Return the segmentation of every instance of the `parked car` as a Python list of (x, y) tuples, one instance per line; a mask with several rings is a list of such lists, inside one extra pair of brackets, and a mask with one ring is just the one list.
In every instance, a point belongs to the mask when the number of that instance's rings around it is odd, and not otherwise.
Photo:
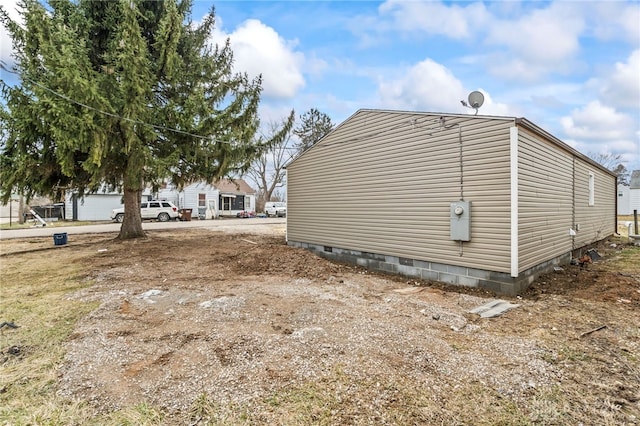
[[(164, 222), (171, 220), (175, 220), (181, 217), (177, 207), (173, 203), (166, 201), (150, 200), (152, 201), (141, 202), (141, 219), (155, 219), (159, 221)], [(112, 210), (110, 218), (118, 223), (122, 223), (124, 216), (124, 207)]]
[(268, 217), (273, 216), (281, 217), (285, 217), (287, 210), (286, 203), (282, 202), (267, 202), (265, 205), (265, 212)]

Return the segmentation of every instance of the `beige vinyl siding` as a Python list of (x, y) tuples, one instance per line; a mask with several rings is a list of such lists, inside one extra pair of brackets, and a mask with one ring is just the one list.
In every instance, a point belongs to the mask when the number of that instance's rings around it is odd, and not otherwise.
[(288, 167), (288, 208), (287, 235), (289, 240), (456, 265), (508, 272), (510, 265), (510, 191), (509, 130), (514, 120), (473, 117), (446, 117), (446, 125), (461, 124), (463, 141), (464, 199), (472, 202), (472, 241), (464, 244), (461, 257), (458, 242), (450, 241), (450, 203), (460, 199), (460, 175), (458, 126), (443, 130), (437, 115), (401, 112), (360, 111)]
[(519, 271), (523, 271), (545, 261), (570, 251), (572, 247), (572, 243), (569, 231), (572, 226), (573, 156), (569, 153), (559, 149), (551, 143), (540, 138), (525, 129), (519, 128), (519, 135), (518, 191), (519, 231)]
[[(616, 195), (615, 178), (610, 175), (580, 159), (576, 159), (575, 166), (575, 223), (579, 225), (579, 229), (575, 238), (575, 247), (581, 247), (611, 235), (615, 232), (615, 201)], [(589, 173), (594, 175), (594, 206), (589, 205)]]

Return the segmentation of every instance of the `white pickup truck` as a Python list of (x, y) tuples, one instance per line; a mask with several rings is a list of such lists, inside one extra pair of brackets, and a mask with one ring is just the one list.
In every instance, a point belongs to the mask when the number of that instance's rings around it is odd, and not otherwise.
[(286, 203), (282, 202), (267, 202), (265, 205), (265, 214), (269, 217), (273, 216), (282, 217), (286, 217), (287, 209)]

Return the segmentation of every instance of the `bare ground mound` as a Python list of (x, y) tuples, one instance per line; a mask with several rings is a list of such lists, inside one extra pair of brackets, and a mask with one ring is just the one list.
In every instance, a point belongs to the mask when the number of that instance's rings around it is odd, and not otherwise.
[(585, 268), (573, 267), (543, 277), (523, 296), (509, 301), (521, 306), (495, 319), (481, 319), (467, 312), (493, 296), (480, 291), (461, 292), (436, 284), (368, 273), (360, 268), (332, 263), (301, 249), (287, 248), (280, 229), (275, 235), (205, 232), (201, 231), (150, 233), (149, 239), (122, 243), (104, 239), (94, 240), (64, 250), (85, 250), (91, 285), (69, 297), (100, 302), (100, 307), (81, 321), (70, 339), (65, 363), (60, 369), (59, 395), (87, 401), (103, 412), (144, 403), (162, 410), (164, 424), (517, 424), (636, 424), (640, 418), (640, 330), (640, 266), (633, 260), (623, 273), (610, 266), (630, 248), (602, 246), (603, 259)]

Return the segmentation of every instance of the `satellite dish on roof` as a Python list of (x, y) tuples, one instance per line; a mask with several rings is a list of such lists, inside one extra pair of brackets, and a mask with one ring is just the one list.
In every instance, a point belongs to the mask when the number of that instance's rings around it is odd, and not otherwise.
[(471, 107), (476, 109), (476, 110), (482, 106), (484, 102), (484, 96), (481, 92), (477, 91), (474, 91), (469, 94), (468, 98), (469, 104)]
[(468, 96), (468, 102), (463, 100), (461, 102), (463, 106), (475, 109), (477, 115), (479, 108), (483, 105), (484, 101), (484, 95), (479, 91), (472, 91)]

